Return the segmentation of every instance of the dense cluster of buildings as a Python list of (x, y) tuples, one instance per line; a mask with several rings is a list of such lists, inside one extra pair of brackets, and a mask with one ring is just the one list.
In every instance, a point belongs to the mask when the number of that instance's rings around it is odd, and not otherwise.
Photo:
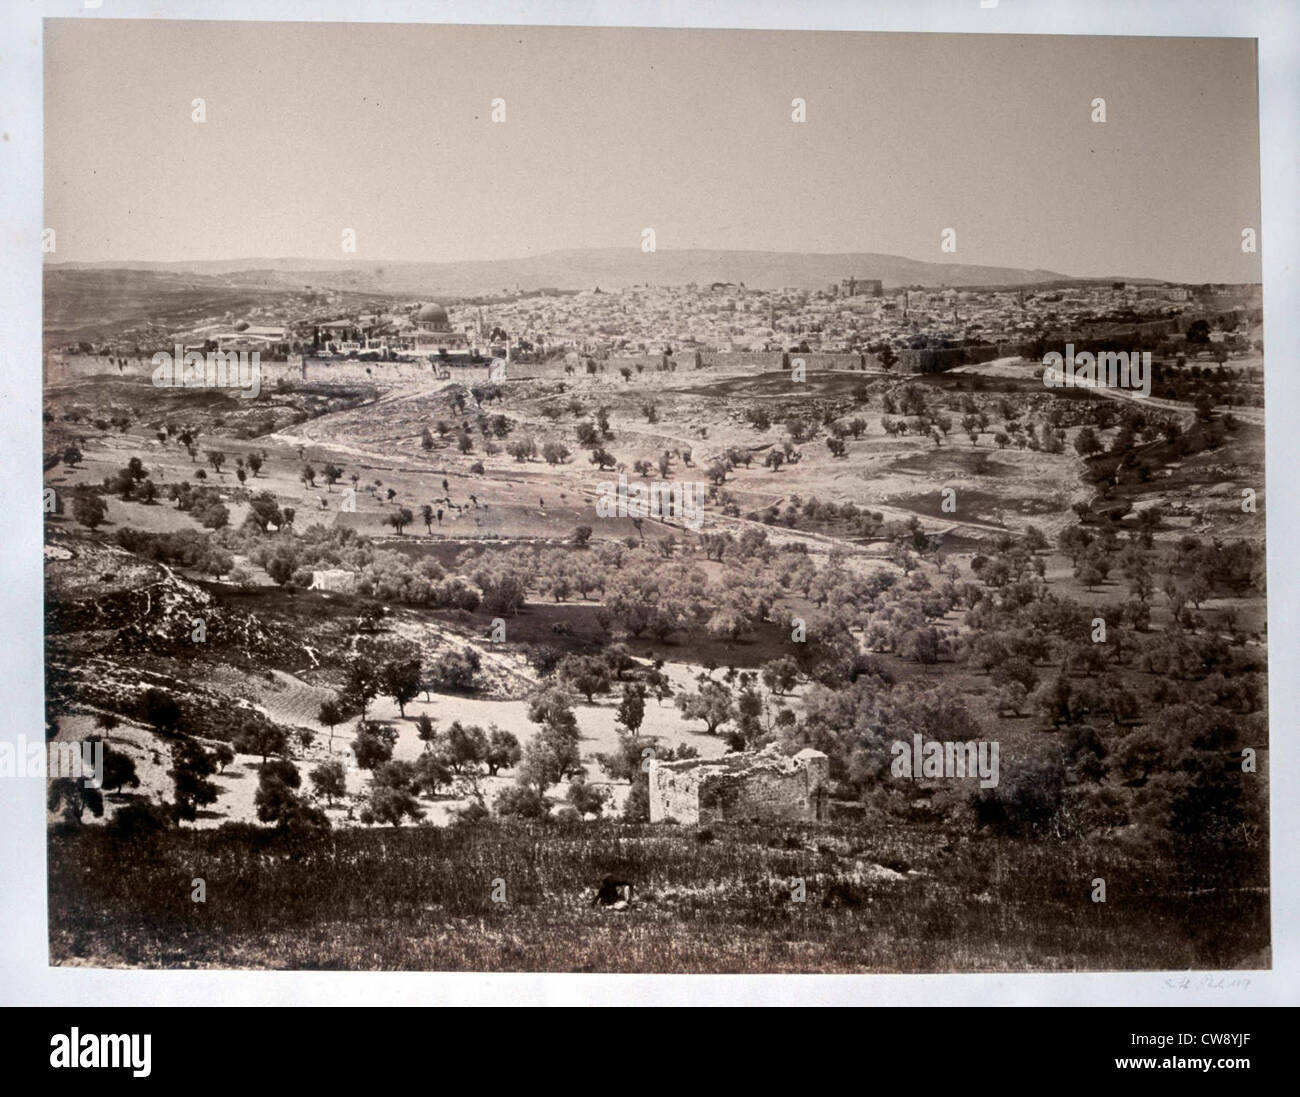
[(498, 329), (486, 330), (481, 311), (476, 324), (454, 328), (446, 308), (432, 301), (412, 308), (387, 312), (367, 311), (324, 317), (285, 317), (279, 324), (240, 322), (232, 324), (211, 324), (183, 333), (187, 345), (212, 346), (219, 350), (260, 350), (266, 358), (297, 354), (317, 358), (362, 358), (384, 359), (477, 356), (507, 353), (506, 334)]
[(897, 288), (885, 292), (879, 280), (848, 278), (824, 291), (793, 289), (766, 291), (729, 283), (673, 287), (637, 286), (611, 293), (597, 289), (574, 294), (531, 297), (493, 307), (497, 322), (529, 344), (575, 349), (580, 353), (651, 354), (694, 350), (722, 352), (775, 351), (850, 353), (892, 347), (896, 350), (1024, 342), (1048, 332), (1086, 330), (1091, 326), (1161, 323), (1176, 331), (1181, 317), (1258, 305), (1258, 287), (1201, 287), (1080, 283), (1022, 289)]
[[(735, 283), (675, 286), (638, 285), (619, 290), (546, 291), (478, 304), (442, 305), (428, 301), (360, 307), (338, 294), (318, 293), (276, 301), (239, 318), (228, 314), (181, 332), (147, 333), (162, 346), (182, 342), (187, 348), (260, 351), (263, 357), (357, 358), (366, 360), (514, 358), (525, 362), (563, 351), (587, 355), (656, 355), (683, 352), (795, 352), (843, 354), (933, 352), (962, 347), (1023, 345), (1046, 336), (1119, 329), (1177, 333), (1186, 330), (1192, 317), (1259, 308), (1259, 287), (1075, 282), (1020, 288), (884, 287), (880, 280), (850, 276), (824, 289), (758, 290)], [(126, 337), (138, 348), (148, 345), (136, 332)], [(131, 353), (126, 345), (101, 353)]]

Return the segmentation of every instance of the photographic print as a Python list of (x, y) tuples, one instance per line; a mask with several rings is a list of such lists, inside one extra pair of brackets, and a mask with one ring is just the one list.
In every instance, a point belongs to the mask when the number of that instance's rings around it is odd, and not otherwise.
[(658, 973), (920, 973), (1245, 970), (1271, 967), (1259, 116), (1254, 39), (135, 20), (45, 22), (43, 312), (45, 739), (7, 748), (9, 766), (46, 766), (50, 964), (90, 967)]

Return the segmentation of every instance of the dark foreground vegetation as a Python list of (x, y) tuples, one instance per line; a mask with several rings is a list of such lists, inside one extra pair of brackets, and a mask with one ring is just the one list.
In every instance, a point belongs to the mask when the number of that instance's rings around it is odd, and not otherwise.
[[(1011, 839), (979, 832), (972, 837), (909, 824), (687, 828), (612, 823), (507, 825), (488, 822), (450, 827), (317, 832), (230, 825), (214, 831), (168, 830), (125, 837), (99, 829), (56, 831), (50, 841), (51, 962), (110, 966), (329, 969), (604, 971), (640, 972), (1101, 970), (1122, 958), (1125, 970), (1268, 967), (1267, 843), (1228, 849), (1213, 845), (1162, 847), (1115, 841)], [(633, 904), (623, 910), (592, 904), (596, 889), (609, 873), (635, 883)], [(1097, 879), (1104, 879), (1106, 902), (1094, 902)], [(201, 878), (206, 901), (193, 901)]]

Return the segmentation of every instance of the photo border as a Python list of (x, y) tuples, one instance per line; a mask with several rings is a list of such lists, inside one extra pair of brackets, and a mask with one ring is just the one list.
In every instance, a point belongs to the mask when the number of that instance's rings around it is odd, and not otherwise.
[[(1300, 709), (1300, 680), (1290, 672), (1300, 648), (1300, 598), (1285, 547), (1300, 543), (1296, 507), (1282, 489), (1300, 464), (1300, 380), (1300, 306), (1294, 268), (1300, 115), (1300, 12), (1285, 0), (1263, 0), (1251, 7), (1198, 0), (1079, 0), (1073, 3), (1002, 0), (993, 9), (965, 0), (920, 5), (902, 0), (863, 5), (846, 0), (798, 5), (767, 2), (639, 3), (634, 0), (445, 3), (321, 0), (104, 0), (96, 10), (70, 0), (29, 4), (8, 0), (5, 59), (0, 74), (0, 224), (7, 247), (0, 268), (0, 417), (1, 512), (7, 519), (0, 568), (0, 648), (10, 657), (4, 738), (43, 728), (41, 442), (42, 184), (43, 17), (220, 19), (451, 23), (1021, 34), (1154, 35), (1184, 37), (1250, 37), (1258, 39), (1262, 222), (1260, 232), (1266, 323), (1266, 479), (1280, 488), (1268, 496), (1269, 645), (1276, 654), (1269, 677), (1270, 775), (1300, 774), (1300, 748), (1288, 719)], [(1248, 973), (1250, 987), (1225, 992), (1155, 972), (1062, 974), (664, 975), (179, 971), (146, 971), (48, 966), (45, 789), (36, 781), (0, 782), (0, 984), (0, 1002), (27, 1005), (215, 1005), (629, 1004), (1148, 1005), (1154, 1006), (1296, 1004), (1300, 999), (1300, 846), (1300, 807), (1290, 789), (1271, 790), (1272, 971)]]

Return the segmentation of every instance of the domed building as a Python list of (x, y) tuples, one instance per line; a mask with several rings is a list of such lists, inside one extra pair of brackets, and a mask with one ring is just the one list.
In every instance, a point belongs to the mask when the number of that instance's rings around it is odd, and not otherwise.
[(453, 331), (447, 310), (439, 304), (431, 302), (420, 307), (413, 316), (414, 327), (409, 343), (409, 349), (418, 354), (436, 353), (442, 356), (458, 351), (462, 352), (467, 349), (469, 340), (465, 333)]
[(422, 306), (415, 315), (415, 325), (421, 330), (437, 332), (450, 332), (451, 328), (449, 316), (446, 309), (440, 305), (432, 302)]

